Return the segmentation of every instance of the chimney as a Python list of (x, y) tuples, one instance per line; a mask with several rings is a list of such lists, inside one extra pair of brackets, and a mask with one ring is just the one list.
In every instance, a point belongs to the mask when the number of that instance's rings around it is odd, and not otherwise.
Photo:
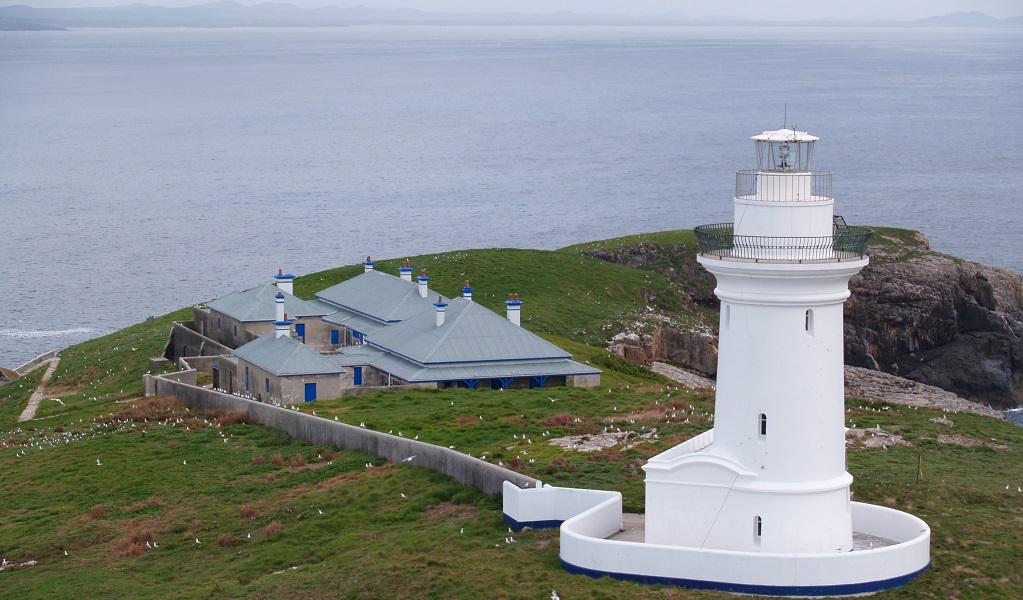
[(426, 270), (423, 269), (417, 279), (418, 280), (420, 296), (425, 299), (428, 293), (428, 283), (430, 279), (426, 274)]
[(282, 269), (279, 269), (279, 273), (274, 276), (278, 289), (288, 294), (293, 294), (293, 283), (295, 276), (291, 274), (284, 274)]
[(507, 308), (507, 319), (517, 326), (520, 326), (520, 310), (522, 303), (518, 298), (517, 292), (516, 294), (510, 294), (508, 300), (504, 302)]
[(410, 265), (410, 261), (406, 259), (398, 270), (400, 278), (405, 281), (412, 282), (412, 277), (413, 269)]
[(465, 285), (462, 290), (464, 300), (472, 301), (472, 293), (473, 291), (468, 280), (466, 280)]
[(278, 338), (290, 335), (290, 330), (291, 322), (287, 318), (284, 307), (285, 298), (283, 292), (279, 291), (275, 297), (276, 311), (276, 320), (274, 321), (275, 329), (275, 338)]
[(374, 270), (374, 264), (375, 264), (372, 260), (370, 256), (367, 256), (366, 259), (363, 264), (364, 264), (365, 270), (364, 272), (369, 272)]
[(444, 325), (445, 319), (445, 308), (448, 304), (443, 301), (442, 295), (438, 297), (438, 302), (434, 303), (434, 305), (436, 308), (436, 326), (439, 327)]

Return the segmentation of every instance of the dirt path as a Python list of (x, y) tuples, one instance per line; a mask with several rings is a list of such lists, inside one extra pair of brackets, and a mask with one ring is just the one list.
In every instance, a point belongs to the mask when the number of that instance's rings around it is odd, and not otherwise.
[(45, 389), (49, 381), (59, 362), (59, 356), (49, 361), (49, 366), (40, 381), (38, 386), (31, 396), (25, 409), (19, 417), (17, 422), (23, 422), (33, 419), (36, 411), (45, 393)]

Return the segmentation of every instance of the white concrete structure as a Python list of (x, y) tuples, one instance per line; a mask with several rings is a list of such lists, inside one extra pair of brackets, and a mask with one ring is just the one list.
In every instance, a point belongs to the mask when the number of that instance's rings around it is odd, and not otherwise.
[(412, 274), (414, 270), (410, 265), (410, 261), (406, 259), (398, 270), (400, 278), (405, 281), (412, 282)]
[(275, 305), (276, 317), (274, 322), (275, 328), (275, 338), (285, 337), (290, 335), (290, 329), (292, 322), (288, 320), (284, 305), (286, 300), (283, 292), (279, 291), (275, 297)]
[(274, 276), (278, 288), (285, 293), (293, 295), (293, 284), (296, 276), (292, 274), (285, 274), (282, 269), (279, 269), (279, 273)]
[(428, 287), (430, 279), (426, 274), (426, 270), (422, 269), (421, 274), (417, 277), (418, 285), (418, 290), (421, 298), (427, 298), (429, 291)]
[(517, 326), (521, 326), (521, 309), (522, 301), (519, 300), (517, 293), (509, 295), (509, 300), (505, 301), (507, 319)]
[[(851, 476), (845, 469), (843, 302), (849, 297), (848, 280), (868, 263), (865, 253), (870, 231), (848, 227), (834, 218), (829, 173), (810, 171), (815, 136), (788, 129), (756, 135), (758, 170), (738, 172), (733, 223), (697, 227), (701, 264), (717, 277), (715, 293), (721, 301), (715, 428), (653, 458), (644, 466), (647, 476), (645, 539), (642, 543), (605, 540), (620, 527), (621, 509), (610, 499), (562, 523), (562, 562), (569, 571), (740, 592), (781, 595), (839, 595), (869, 592), (901, 585), (929, 566), (929, 528), (922, 520), (899, 511), (851, 502)], [(883, 539), (865, 548), (855, 544), (854, 537), (865, 535)]]

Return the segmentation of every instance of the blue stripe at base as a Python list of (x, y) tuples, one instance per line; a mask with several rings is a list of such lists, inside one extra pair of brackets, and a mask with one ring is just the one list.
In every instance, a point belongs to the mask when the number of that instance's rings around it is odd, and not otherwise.
[(580, 567), (561, 559), (562, 568), (571, 573), (584, 575), (594, 578), (610, 577), (617, 580), (638, 582), (648, 584), (657, 584), (678, 586), (693, 589), (723, 591), (727, 592), (775, 596), (841, 596), (871, 593), (902, 586), (928, 569), (930, 564), (910, 574), (889, 579), (864, 583), (806, 586), (783, 586), (746, 584), (633, 574), (606, 572)]
[(514, 531), (520, 531), (525, 528), (528, 527), (535, 530), (544, 529), (560, 528), (561, 524), (565, 521), (561, 520), (522, 521), (522, 522), (517, 521), (505, 513), (503, 517), (504, 522), (510, 526)]

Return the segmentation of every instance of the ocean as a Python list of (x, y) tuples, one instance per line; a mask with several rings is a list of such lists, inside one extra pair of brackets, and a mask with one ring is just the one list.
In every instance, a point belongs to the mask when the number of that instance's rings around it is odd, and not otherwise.
[(833, 171), (837, 210), (848, 222), (923, 230), (936, 250), (1022, 272), (1020, 196), (1023, 185), (1023, 32), (1018, 29), (579, 27), (436, 27), (176, 29), (87, 29), (62, 32), (0, 32), (0, 265), (3, 269), (0, 364), (11, 368), (48, 349), (61, 348), (173, 310), (266, 282), (280, 268), (298, 275), (363, 260), (478, 247), (555, 248), (583, 241), (730, 220), (735, 171), (756, 166), (751, 136), (787, 124), (820, 136), (814, 167)]

